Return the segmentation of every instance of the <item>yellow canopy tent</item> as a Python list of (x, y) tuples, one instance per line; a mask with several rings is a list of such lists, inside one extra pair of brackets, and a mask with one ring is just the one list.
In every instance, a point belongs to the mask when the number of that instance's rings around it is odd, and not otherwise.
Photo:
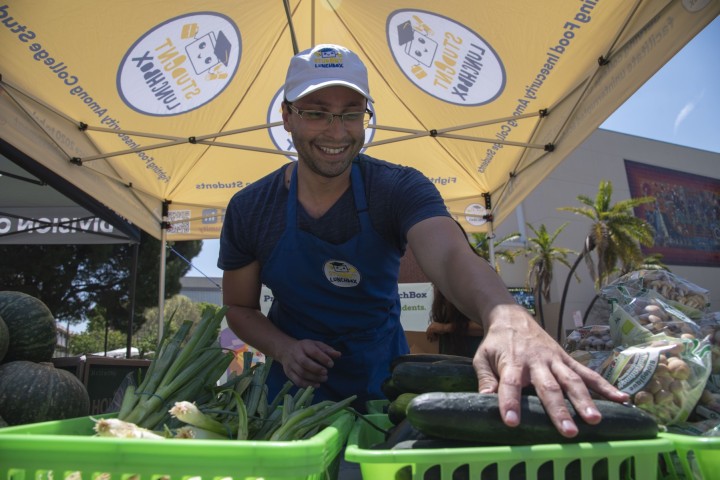
[(502, 222), (534, 187), (655, 72), (720, 12), (719, 0), (520, 0), (516, 1), (416, 0), (115, 0), (109, 3), (86, 0), (9, 0), (0, 6), (0, 146), (7, 142), (159, 239), (184, 240), (218, 237), (224, 208), (233, 193), (294, 158), (293, 144), (279, 121), (285, 70), (292, 54), (318, 43), (339, 43), (357, 52), (368, 65), (375, 115), (367, 134), (366, 154), (418, 168), (436, 184), (450, 210), (469, 232), (485, 230), (491, 222)]
[(636, 89), (720, 12), (719, 1), (558, 0), (549, 2), (341, 0), (132, 1), (44, 0), (31, 2), (11, 1), (0, 9), (1, 137), (160, 239), (165, 221), (169, 220), (168, 238), (181, 240), (218, 237), (223, 209), (231, 194), (292, 159), (292, 143), (278, 122), (285, 68), (294, 50), (325, 42), (340, 43), (358, 52), (369, 66), (375, 113), (366, 152), (380, 158), (417, 167), (436, 183), (451, 210), (470, 232), (481, 230), (488, 212), (500, 223), (534, 187)]

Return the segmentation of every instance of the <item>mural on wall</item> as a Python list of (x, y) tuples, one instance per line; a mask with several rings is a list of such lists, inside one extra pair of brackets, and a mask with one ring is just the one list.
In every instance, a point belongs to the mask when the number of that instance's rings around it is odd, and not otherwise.
[(626, 160), (625, 165), (631, 197), (653, 196), (656, 202), (635, 207), (635, 215), (648, 221), (655, 228), (655, 243), (653, 247), (642, 247), (645, 255), (662, 254), (661, 261), (668, 265), (720, 266), (720, 179), (712, 178)]

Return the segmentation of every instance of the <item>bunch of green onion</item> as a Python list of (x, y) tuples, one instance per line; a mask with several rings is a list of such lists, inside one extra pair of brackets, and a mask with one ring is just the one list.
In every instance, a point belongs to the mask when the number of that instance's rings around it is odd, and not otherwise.
[(151, 363), (143, 380), (137, 387), (129, 386), (125, 391), (122, 404), (116, 420), (96, 423), (96, 432), (100, 435), (142, 438), (194, 438), (286, 441), (307, 438), (332, 423), (343, 410), (350, 411), (349, 405), (356, 399), (355, 395), (337, 402), (327, 400), (313, 405), (314, 388), (298, 388), (294, 394), (289, 393), (293, 385), (288, 381), (272, 401), (268, 402), (267, 378), (273, 359), (267, 356), (264, 362), (252, 364), (253, 352), (243, 352), (243, 372), (218, 385), (220, 379), (235, 357), (233, 352), (222, 349), (218, 343), (220, 325), (228, 308), (207, 306), (194, 330), (190, 321), (184, 322), (172, 337), (163, 336), (158, 347), (158, 355)]
[(175, 334), (169, 340), (165, 334), (159, 343), (156, 356), (150, 364), (143, 380), (137, 387), (130, 386), (126, 389), (118, 416), (118, 419), (149, 429), (161, 428), (170, 418), (168, 410), (176, 401), (193, 400), (208, 392), (215, 386), (234, 358), (234, 354), (221, 348), (218, 342), (219, 327), (228, 308), (208, 306), (203, 310), (201, 318), (196, 327), (192, 330), (193, 322), (189, 321), (183, 322)]

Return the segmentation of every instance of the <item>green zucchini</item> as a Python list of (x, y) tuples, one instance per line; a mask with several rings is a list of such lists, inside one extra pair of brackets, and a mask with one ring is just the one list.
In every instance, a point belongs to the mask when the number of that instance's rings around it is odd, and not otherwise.
[(444, 354), (436, 354), (418, 353), (414, 354), (410, 353), (411, 354), (405, 354), (394, 358), (390, 365), (391, 372), (399, 364), (408, 362), (427, 363), (431, 363), (441, 361), (449, 361), (466, 364), (472, 364), (472, 358), (463, 356)]
[(405, 393), (450, 392), (478, 392), (478, 380), (472, 364), (405, 362), (397, 365), (392, 373), (392, 382), (396, 388)]
[(656, 438), (658, 431), (658, 425), (652, 416), (641, 409), (605, 400), (594, 400), (603, 418), (599, 425), (586, 424), (575, 411), (570, 402), (566, 400), (569, 411), (579, 430), (578, 435), (571, 439), (561, 436), (546, 413), (538, 397), (534, 396), (521, 396), (521, 423), (516, 427), (508, 427), (502, 422), (496, 394), (434, 392), (419, 395), (410, 402), (406, 412), (407, 419), (415, 428), (429, 436), (454, 440), (486, 442), (491, 439), (497, 445), (526, 445), (550, 443), (602, 442), (616, 440), (635, 440)]
[(416, 393), (403, 393), (388, 405), (388, 419), (395, 425), (396, 425), (405, 419), (407, 407), (412, 399), (419, 395)]
[(381, 383), (381, 391), (390, 402), (394, 401), (398, 396), (404, 392), (397, 388), (392, 379), (392, 377), (388, 377)]

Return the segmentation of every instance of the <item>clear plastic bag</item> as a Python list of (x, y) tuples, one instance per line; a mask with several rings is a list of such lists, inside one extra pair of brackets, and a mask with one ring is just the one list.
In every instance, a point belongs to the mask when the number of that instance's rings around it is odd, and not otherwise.
[(688, 317), (696, 319), (709, 309), (710, 303), (708, 290), (670, 272), (665, 270), (637, 270), (623, 276), (614, 281), (612, 285), (624, 285), (639, 290), (653, 290), (659, 294), (675, 307), (683, 311)]
[(601, 374), (611, 383), (621, 390), (631, 395), (632, 403), (653, 415), (660, 424), (671, 425), (686, 421), (698, 402), (704, 390), (710, 371), (710, 351), (708, 338), (701, 340), (669, 337), (662, 335), (658, 335), (645, 343), (625, 348), (617, 348), (602, 369)]
[(711, 365), (712, 363), (711, 373), (708, 382), (707, 388), (711, 393), (720, 394), (720, 312), (705, 313), (698, 321), (698, 324), (702, 335), (709, 337), (711, 345)]
[(612, 351), (615, 345), (612, 339), (609, 325), (593, 325), (591, 326), (585, 326), (577, 328), (568, 335), (565, 341), (564, 347), (567, 352), (570, 353), (576, 350), (593, 351)]
[(703, 337), (699, 326), (691, 319), (672, 305), (656, 291), (644, 289), (639, 290), (625, 285), (617, 285), (603, 289), (603, 294), (612, 304), (612, 312), (608, 320), (612, 339), (616, 346), (631, 346), (647, 342), (651, 337), (661, 334), (671, 337), (680, 338), (699, 339)]

